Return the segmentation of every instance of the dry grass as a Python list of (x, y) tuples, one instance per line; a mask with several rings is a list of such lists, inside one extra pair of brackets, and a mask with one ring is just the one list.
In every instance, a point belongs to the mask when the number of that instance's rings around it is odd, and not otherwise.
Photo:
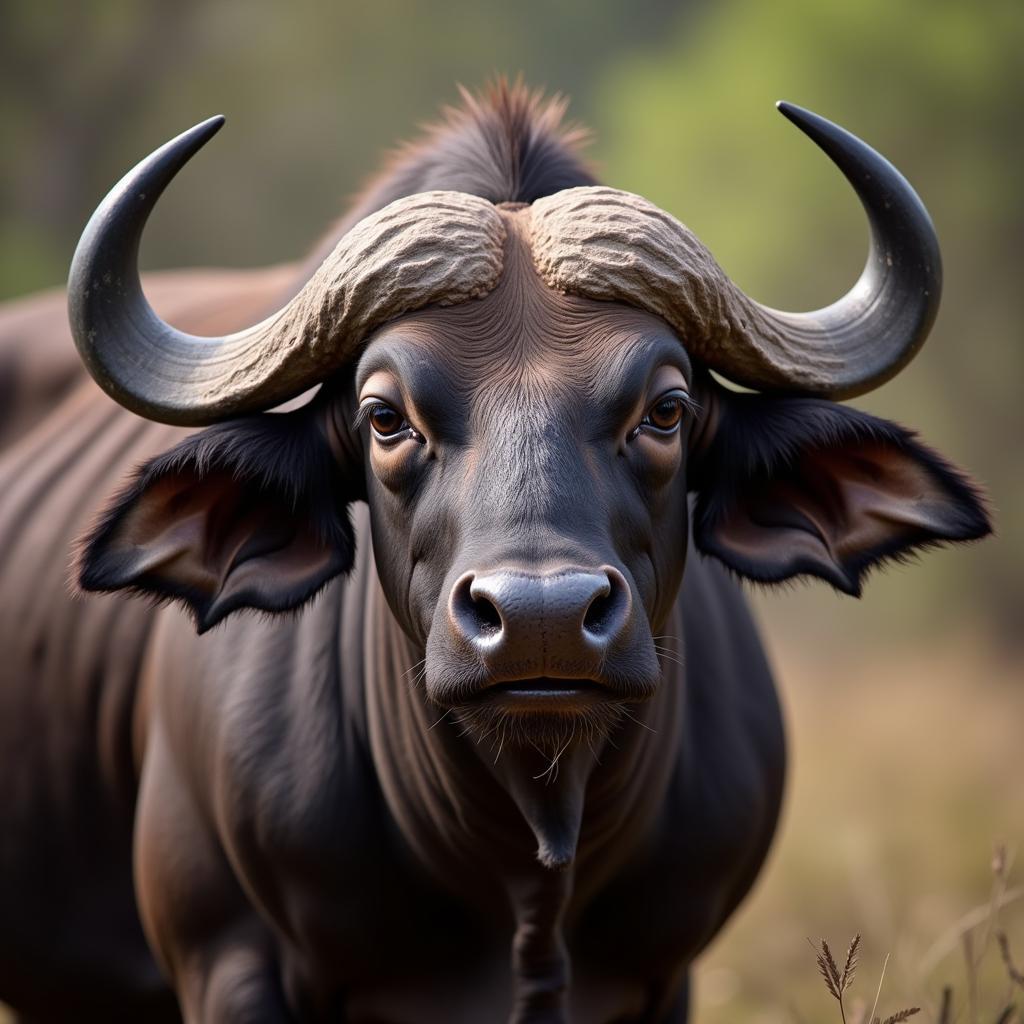
[[(806, 935), (862, 934), (854, 955), (862, 963), (860, 986), (879, 977), (887, 950), (891, 952), (880, 1007), (922, 1007), (916, 1019), (947, 1024), (993, 1024), (1010, 1004), (1014, 942), (1001, 943), (999, 935), (1024, 936), (1024, 885), (1008, 883), (1013, 851), (1024, 839), (1024, 674), (1019, 660), (1000, 658), (982, 637), (962, 633), (899, 650), (851, 650), (833, 642), (816, 651), (799, 637), (800, 622), (773, 622), (776, 662), (787, 711), (792, 762), (787, 803), (776, 848), (752, 897), (698, 965), (694, 1017), (698, 1024), (814, 1024), (828, 1020), (867, 1021), (871, 1002), (848, 990), (840, 1014), (836, 997), (809, 968)], [(1000, 839), (1007, 843), (988, 868), (991, 851)], [(1017, 987), (1016, 1003), (1024, 1006), (1024, 993)], [(826, 970), (837, 987), (827, 955)]]
[[(998, 931), (1001, 902), (993, 898), (983, 924), (985, 939), (982, 951), (976, 952), (975, 939), (978, 926), (972, 924), (964, 928), (961, 935), (966, 969), (966, 1017), (969, 1024), (1014, 1024), (1019, 1020), (1017, 1003), (1012, 1001), (1016, 988), (1024, 988), (1024, 976), (1013, 961), (1006, 932)], [(851, 942), (843, 970), (839, 970), (826, 940), (821, 938), (819, 945), (811, 944), (819, 971), (827, 991), (837, 1003), (842, 1024), (900, 1024), (921, 1012), (921, 1007), (913, 1006), (898, 1010), (882, 1019), (876, 1013), (881, 995), (889, 957), (884, 961), (871, 1010), (861, 998), (851, 1004), (847, 994), (854, 981), (861, 936), (857, 934)], [(981, 992), (981, 967), (994, 932), (1006, 980), (985, 998)], [(954, 991), (952, 985), (945, 985), (934, 1024), (955, 1024)], [(996, 868), (996, 881), (1005, 893), (1006, 873)], [(1001, 1008), (991, 1014), (983, 1012), (981, 1008), (984, 1003)], [(1001, 863), (998, 854), (993, 865)], [(1002, 862), (1005, 866), (1005, 848)]]
[[(998, 846), (992, 861), (993, 889), (982, 920), (973, 912), (955, 926), (953, 932), (960, 937), (964, 956), (966, 997), (966, 1017), (968, 1024), (1014, 1024), (1019, 1020), (1017, 1003), (1013, 1001), (1018, 989), (1024, 990), (1024, 974), (1018, 969), (1011, 953), (1008, 936), (1000, 927), (1000, 917), (1008, 895), (1015, 891), (1009, 888), (1010, 859), (1005, 846)], [(876, 1015), (889, 958), (884, 962), (871, 1009), (861, 1000), (848, 1007), (847, 993), (855, 979), (861, 940), (859, 933), (850, 944), (844, 966), (840, 971), (825, 938), (816, 946), (812, 943), (818, 969), (827, 991), (837, 1003), (842, 1024), (900, 1024), (921, 1012), (921, 1007), (914, 1006), (895, 1011), (883, 1020)], [(986, 957), (993, 949), (991, 940), (993, 936), (1006, 978), (996, 980), (992, 992), (984, 993), (982, 968)], [(953, 1024), (956, 1019), (953, 987), (947, 984), (943, 987), (941, 1000), (935, 1020), (936, 1024)]]

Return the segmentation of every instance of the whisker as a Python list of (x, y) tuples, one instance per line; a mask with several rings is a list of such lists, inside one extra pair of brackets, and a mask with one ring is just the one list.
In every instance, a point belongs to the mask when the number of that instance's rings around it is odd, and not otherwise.
[(402, 673), (400, 678), (404, 678), (420, 668), (425, 666), (426, 658), (423, 658), (411, 666), (406, 671)]
[(501, 755), (507, 736), (509, 725), (508, 719), (502, 722), (502, 730), (497, 752), (495, 756), (494, 763), (496, 766)]
[(667, 661), (673, 663), (681, 668), (685, 668), (682, 662), (662, 652), (659, 652), (659, 657), (663, 658)]
[(427, 731), (431, 731), (438, 725), (450, 714), (453, 709), (449, 708), (430, 726), (429, 726)]
[(657, 655), (682, 667), (685, 667), (684, 662), (672, 652), (661, 648), (655, 647)]
[(621, 712), (629, 719), (638, 725), (654, 734), (658, 731), (639, 719), (634, 715), (624, 706), (620, 705)]

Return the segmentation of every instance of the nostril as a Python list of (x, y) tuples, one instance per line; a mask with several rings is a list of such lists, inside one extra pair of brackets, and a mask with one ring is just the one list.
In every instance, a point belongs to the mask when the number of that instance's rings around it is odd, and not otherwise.
[(485, 597), (469, 598), (472, 602), (472, 611), (476, 618), (480, 632), (486, 635), (495, 633), (501, 630), (502, 622), (499, 612), (493, 603)]
[(628, 616), (631, 600), (628, 585), (619, 571), (607, 565), (605, 569), (608, 582), (607, 586), (597, 593), (587, 609), (583, 622), (583, 630), (595, 638), (610, 639), (620, 630)]
[(470, 640), (491, 640), (500, 634), (503, 627), (503, 623), (497, 607), (488, 597), (480, 593), (473, 593), (474, 573), (467, 573), (458, 580), (452, 589), (449, 605), (450, 618), (457, 632)]
[(604, 633), (604, 628), (614, 603), (612, 592), (605, 595), (601, 595), (594, 599), (587, 611), (584, 619), (583, 626), (586, 631), (596, 634)]

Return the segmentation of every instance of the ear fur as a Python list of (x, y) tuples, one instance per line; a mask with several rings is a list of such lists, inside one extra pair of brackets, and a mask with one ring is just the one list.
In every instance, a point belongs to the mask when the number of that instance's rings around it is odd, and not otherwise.
[(859, 597), (864, 575), (873, 567), (943, 542), (977, 540), (992, 531), (983, 496), (968, 478), (900, 426), (831, 401), (732, 393), (713, 385), (714, 425), (691, 469), (690, 485), (697, 493), (694, 522), (695, 544), (742, 576), (763, 583), (777, 583), (803, 574), (822, 578), (844, 593)]
[(125, 489), (115, 497), (80, 546), (76, 572), (83, 591), (129, 590), (159, 601), (178, 600), (190, 610), (200, 634), (240, 607), (276, 612), (294, 609), (312, 598), (331, 578), (350, 569), (354, 558), (354, 537), (346, 506), (357, 494), (345, 482), (313, 406), (288, 413), (267, 413), (218, 424), (188, 438), (174, 448), (143, 465)]

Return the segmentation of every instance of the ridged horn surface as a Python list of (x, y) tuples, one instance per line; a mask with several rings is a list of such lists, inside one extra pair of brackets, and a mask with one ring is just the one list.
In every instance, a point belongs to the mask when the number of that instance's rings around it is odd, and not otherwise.
[(690, 352), (733, 381), (757, 389), (806, 393), (837, 399), (855, 396), (877, 387), (901, 369), (921, 347), (933, 323), (941, 294), (941, 258), (929, 214), (906, 179), (885, 159), (847, 131), (803, 109), (781, 102), (778, 108), (831, 158), (859, 195), (868, 217), (872, 235), (867, 262), (859, 280), (844, 297), (824, 309), (803, 313), (784, 312), (760, 305), (735, 286), (696, 236), (680, 222), (640, 196), (603, 187), (572, 188), (535, 202), (532, 209), (533, 248), (536, 268), (549, 285), (564, 292), (623, 302), (656, 312), (675, 327)]

